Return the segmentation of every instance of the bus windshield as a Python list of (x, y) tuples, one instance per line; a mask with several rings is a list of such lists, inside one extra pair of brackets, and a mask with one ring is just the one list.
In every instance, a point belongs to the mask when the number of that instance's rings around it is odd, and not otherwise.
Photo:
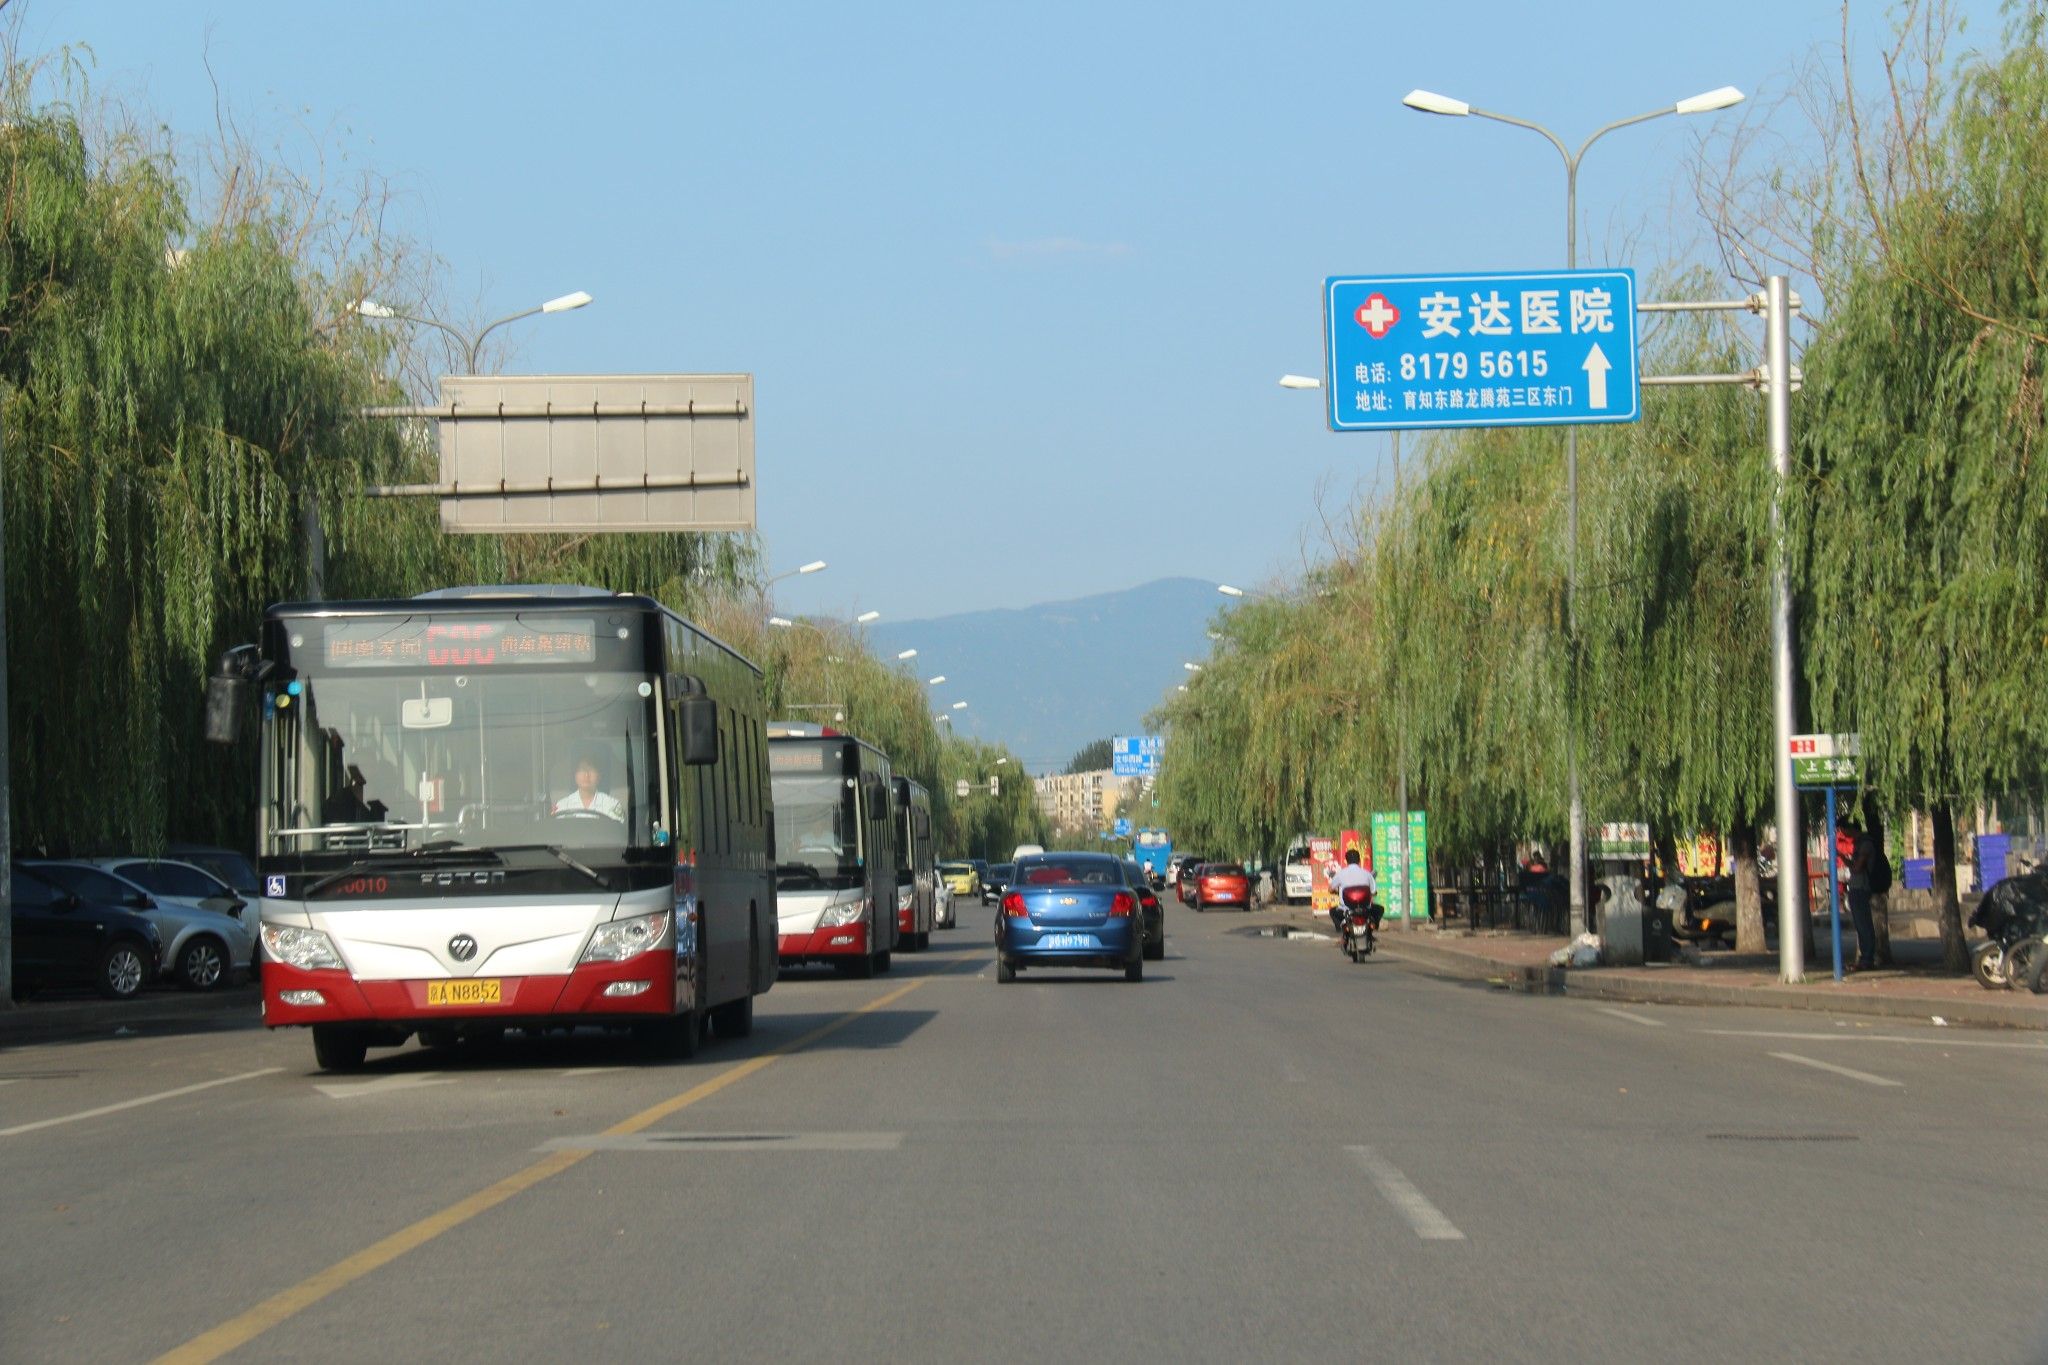
[(664, 811), (652, 684), (645, 673), (578, 668), (558, 671), (391, 671), (299, 675), (296, 695), (281, 694), (273, 710), (266, 753), (266, 854), (281, 855), (537, 844), (619, 858), (621, 851), (667, 845), (676, 834)]
[(836, 773), (798, 774), (778, 771), (772, 777), (778, 863), (777, 882), (781, 890), (844, 889), (860, 885), (863, 878), (855, 779)]

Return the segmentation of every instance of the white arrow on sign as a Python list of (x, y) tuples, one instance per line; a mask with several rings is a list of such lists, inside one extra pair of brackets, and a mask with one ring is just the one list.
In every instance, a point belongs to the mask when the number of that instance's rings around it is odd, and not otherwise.
[(432, 1073), (407, 1073), (367, 1081), (327, 1084), (316, 1084), (315, 1088), (328, 1097), (335, 1099), (353, 1098), (454, 1083), (454, 1078), (439, 1077)]
[(1613, 366), (1595, 341), (1582, 367), (1587, 373), (1588, 405), (1594, 409), (1604, 409), (1607, 405), (1607, 373)]

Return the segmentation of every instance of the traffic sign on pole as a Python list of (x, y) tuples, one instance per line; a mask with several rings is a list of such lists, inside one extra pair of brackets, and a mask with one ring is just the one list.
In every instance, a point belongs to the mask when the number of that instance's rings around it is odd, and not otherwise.
[(1156, 735), (1117, 736), (1112, 739), (1112, 771), (1114, 776), (1150, 776), (1157, 773), (1160, 754), (1163, 750), (1163, 737)]
[(1801, 734), (1790, 737), (1789, 751), (1793, 764), (1795, 785), (1805, 788), (1860, 786), (1862, 776), (1862, 746), (1860, 733), (1840, 734)]
[(1337, 432), (1496, 426), (1568, 425), (1635, 421), (1640, 416), (1635, 277), (1629, 270), (1331, 277), (1324, 283), (1330, 427)]

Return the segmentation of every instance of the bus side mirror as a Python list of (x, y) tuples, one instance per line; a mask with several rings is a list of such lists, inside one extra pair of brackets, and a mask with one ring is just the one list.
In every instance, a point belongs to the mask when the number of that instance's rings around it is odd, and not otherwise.
[(208, 678), (205, 702), (204, 737), (210, 743), (233, 746), (239, 739), (249, 685), (241, 677), (218, 675)]
[(224, 651), (218, 659), (214, 673), (208, 678), (204, 719), (204, 737), (208, 742), (231, 745), (237, 742), (246, 710), (249, 686), (252, 681), (259, 681), (270, 673), (272, 665), (260, 657), (260, 653), (254, 645), (239, 645)]
[(686, 695), (679, 700), (677, 711), (684, 764), (689, 765), (704, 765), (718, 762), (719, 751), (716, 702), (706, 695)]

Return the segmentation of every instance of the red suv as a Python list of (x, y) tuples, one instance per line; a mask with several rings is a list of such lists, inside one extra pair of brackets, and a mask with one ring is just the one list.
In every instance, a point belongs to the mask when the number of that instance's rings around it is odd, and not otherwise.
[(1249, 876), (1241, 865), (1225, 863), (1208, 863), (1201, 866), (1195, 879), (1193, 904), (1196, 911), (1203, 911), (1210, 905), (1233, 905), (1249, 911), (1251, 900)]

